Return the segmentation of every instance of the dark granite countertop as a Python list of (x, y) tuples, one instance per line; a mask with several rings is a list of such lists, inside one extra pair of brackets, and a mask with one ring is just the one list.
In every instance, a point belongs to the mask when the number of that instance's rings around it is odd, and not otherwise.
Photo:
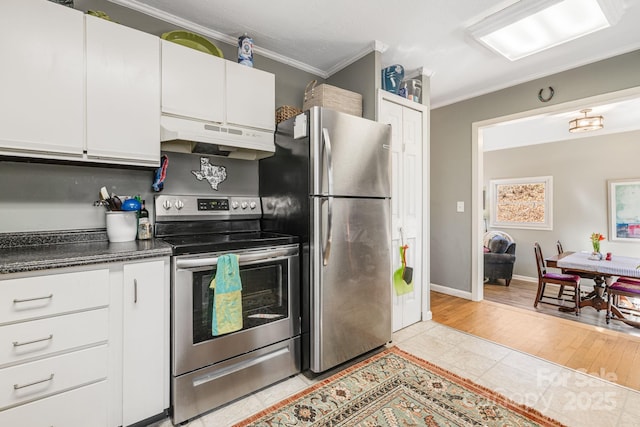
[(119, 243), (110, 243), (107, 238), (105, 230), (78, 230), (76, 231), (57, 231), (18, 233), (0, 233), (0, 274), (6, 274), (67, 267), (113, 262), (119, 262), (171, 255), (171, 246), (159, 239), (141, 240)]

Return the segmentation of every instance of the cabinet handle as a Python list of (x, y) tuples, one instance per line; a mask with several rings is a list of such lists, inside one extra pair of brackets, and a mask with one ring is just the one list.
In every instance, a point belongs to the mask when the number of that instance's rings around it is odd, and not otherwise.
[(47, 299), (51, 299), (53, 298), (53, 294), (49, 294), (48, 296), (39, 297), (20, 299), (14, 299), (13, 302), (14, 304), (19, 303), (34, 301), (39, 300)]
[(138, 292), (137, 279), (134, 279), (134, 303), (137, 303), (138, 297)]
[(51, 334), (47, 337), (30, 341), (22, 342), (14, 341), (13, 344), (14, 347), (17, 347), (25, 345), (32, 344), (45, 341), (52, 340), (53, 338), (53, 334)]
[(14, 389), (16, 390), (20, 389), (39, 384), (49, 381), (53, 380), (54, 376), (54, 373), (51, 373), (49, 377), (45, 379), (26, 384), (21, 385), (17, 384), (14, 384)]

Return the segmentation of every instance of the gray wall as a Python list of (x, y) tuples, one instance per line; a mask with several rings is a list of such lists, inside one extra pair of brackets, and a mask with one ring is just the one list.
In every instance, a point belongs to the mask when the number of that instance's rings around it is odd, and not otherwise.
[[(93, 206), (93, 202), (98, 200), (100, 187), (105, 186), (109, 192), (122, 196), (141, 195), (152, 218), (154, 214), (153, 203), (154, 192), (151, 187), (154, 176), (154, 170), (134, 170), (108, 167), (64, 165), (6, 161), (0, 160), (0, 233), (8, 232), (87, 229), (105, 228), (105, 208)], [(170, 159), (163, 194), (191, 194), (212, 195), (219, 194), (258, 195), (258, 161), (248, 161), (212, 156), (202, 156), (194, 154), (167, 153)], [(211, 164), (227, 167), (227, 180), (221, 183), (217, 192), (205, 181), (198, 181), (190, 171), (200, 169), (200, 157), (208, 157)]]
[[(610, 237), (608, 225), (608, 191), (607, 180), (618, 179), (639, 178), (638, 161), (640, 130), (612, 135), (598, 136), (596, 131), (593, 136), (578, 139), (489, 152), (484, 153), (484, 187), (489, 189), (489, 180), (494, 179), (543, 176), (553, 176), (553, 230), (528, 230), (509, 228), (499, 229), (510, 234), (517, 241), (514, 274), (529, 277), (537, 277), (533, 248), (533, 242), (539, 242), (546, 257), (556, 253), (556, 241), (560, 239), (565, 250), (591, 251), (589, 236), (595, 231)], [(606, 240), (601, 243), (601, 251), (624, 254), (630, 256), (640, 256), (640, 245), (632, 243)]]
[[(471, 236), (472, 148), (472, 123), (526, 111), (546, 105), (561, 103), (633, 87), (640, 86), (640, 50), (546, 77), (440, 108), (431, 110), (431, 283), (465, 291), (471, 291)], [(555, 96), (548, 104), (541, 104), (537, 97), (538, 91), (549, 86), (555, 87)], [(464, 213), (455, 213), (456, 201), (464, 201), (467, 208)], [(581, 167), (571, 163), (568, 167)]]
[(374, 51), (333, 75), (326, 80), (328, 84), (349, 90), (358, 93), (362, 95), (363, 111), (363, 117), (373, 120), (376, 118), (376, 89), (381, 86), (380, 79), (380, 52)]

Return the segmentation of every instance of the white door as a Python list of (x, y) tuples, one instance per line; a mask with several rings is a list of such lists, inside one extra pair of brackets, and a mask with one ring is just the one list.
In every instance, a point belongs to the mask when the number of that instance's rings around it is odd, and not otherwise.
[(401, 267), (400, 246), (407, 245), (406, 257), (407, 265), (413, 268), (413, 291), (399, 296), (393, 290), (393, 332), (405, 327), (421, 320), (422, 270), (422, 162), (422, 112), (383, 99), (380, 105), (380, 121), (392, 125), (392, 187), (391, 191), (392, 201), (392, 244), (393, 256), (392, 267), (394, 271)]
[(118, 163), (157, 166), (160, 162), (160, 43), (158, 37), (86, 14), (86, 25), (87, 155), (91, 160), (111, 162), (118, 158)]
[(169, 375), (169, 368), (165, 362), (164, 355), (168, 353), (168, 334), (165, 327), (165, 321), (170, 313), (165, 311), (165, 303), (168, 296), (165, 273), (165, 261), (159, 260), (124, 265), (123, 310), (123, 425), (129, 425), (161, 413), (165, 408), (165, 377)]
[(0, 25), (7, 36), (0, 38), (0, 51), (2, 55), (0, 73), (0, 152), (11, 155), (62, 158), (82, 158), (84, 138), (84, 77), (83, 14), (79, 11), (42, 1), (1, 1), (0, 6)]
[(161, 40), (162, 52), (162, 112), (170, 114), (203, 120), (222, 123), (224, 119), (224, 92), (225, 60), (166, 40)]
[(275, 75), (267, 72), (229, 61), (225, 61), (226, 71), (226, 122), (233, 125), (240, 125), (269, 130), (275, 130)]

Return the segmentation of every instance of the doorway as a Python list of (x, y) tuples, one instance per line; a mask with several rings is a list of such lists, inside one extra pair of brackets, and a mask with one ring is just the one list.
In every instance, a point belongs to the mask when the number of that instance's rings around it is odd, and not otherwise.
[[(548, 106), (533, 110), (473, 123), (472, 128), (472, 257), (472, 278), (471, 297), (474, 302), (484, 299), (484, 291), (483, 252), (482, 248), (485, 229), (483, 210), (484, 168), (484, 144), (487, 143), (486, 138), (491, 128), (507, 123), (523, 121), (534, 116), (542, 117), (578, 111), (586, 105), (593, 106), (611, 104), (636, 98), (640, 98), (640, 87), (633, 88), (555, 105)], [(627, 131), (634, 129), (623, 129)]]

